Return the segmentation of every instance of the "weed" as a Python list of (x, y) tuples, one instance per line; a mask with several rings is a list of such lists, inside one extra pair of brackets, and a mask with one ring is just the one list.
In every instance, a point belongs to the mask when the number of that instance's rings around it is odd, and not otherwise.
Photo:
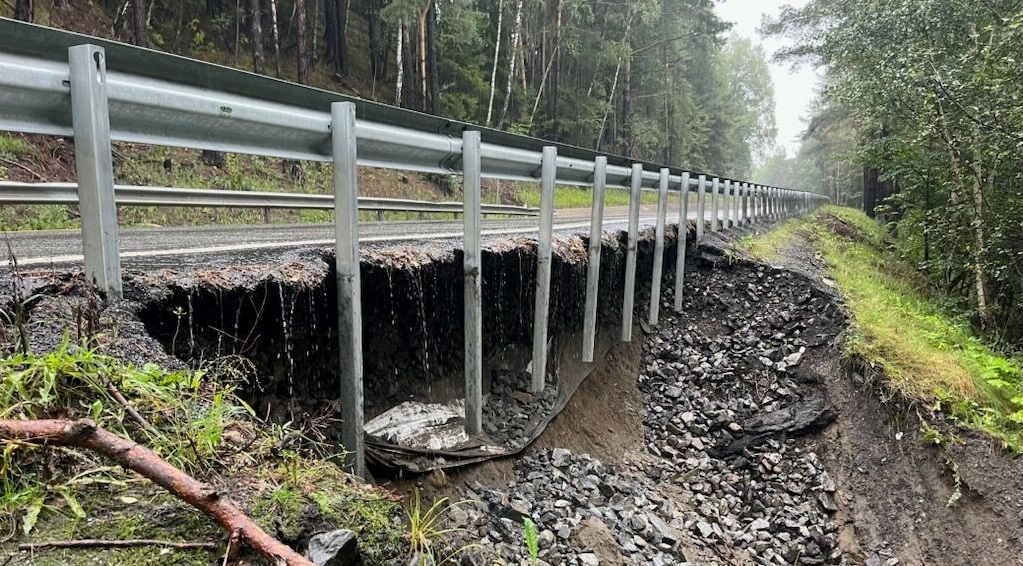
[(537, 526), (528, 516), (523, 519), (523, 536), (529, 556), (531, 565), (535, 566), (538, 562), (539, 550), (539, 538)]
[(0, 157), (9, 160), (17, 160), (29, 151), (29, 145), (21, 138), (8, 134), (0, 133)]
[(447, 504), (447, 498), (442, 498), (434, 501), (430, 507), (423, 509), (420, 490), (416, 489), (407, 516), (409, 527), (409, 554), (410, 558), (418, 557), (421, 564), (438, 565), (456, 561), (458, 556), (471, 546), (467, 546), (456, 549), (439, 562), (437, 552), (443, 538), (460, 531), (460, 529), (443, 527), (445, 511), (450, 508)]

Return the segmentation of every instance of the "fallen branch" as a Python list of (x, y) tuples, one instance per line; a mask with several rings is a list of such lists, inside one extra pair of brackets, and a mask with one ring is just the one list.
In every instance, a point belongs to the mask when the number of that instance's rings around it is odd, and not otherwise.
[(154, 426), (147, 421), (128, 401), (114, 384), (107, 377), (103, 376), (102, 381), (109, 394), (121, 405), (131, 418), (145, 430), (151, 433), (156, 433), (157, 431)]
[(22, 164), (12, 160), (6, 158), (0, 157), (0, 161), (4, 162), (10, 165), (18, 167), (31, 174), (41, 181), (46, 181), (45, 177), (28, 167)]
[(155, 539), (102, 540), (98, 539), (81, 539), (80, 540), (50, 541), (19, 544), (18, 549), (22, 551), (32, 551), (50, 548), (64, 548), (68, 549), (85, 548), (119, 548), (143, 546), (158, 546), (179, 549), (215, 549), (218, 544), (211, 542), (178, 542)]
[(313, 563), (265, 532), (237, 507), (208, 486), (167, 463), (149, 449), (100, 428), (92, 420), (0, 420), (0, 440), (15, 440), (47, 445), (78, 447), (94, 451), (107, 457), (149, 479), (212, 518), (230, 533), (239, 533), (240, 537), (274, 566), (313, 566)]

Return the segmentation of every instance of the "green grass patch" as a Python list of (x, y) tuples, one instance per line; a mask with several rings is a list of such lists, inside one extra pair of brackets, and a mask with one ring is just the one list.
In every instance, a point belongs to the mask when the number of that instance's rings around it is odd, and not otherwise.
[(29, 146), (21, 137), (17, 137), (11, 134), (0, 133), (0, 157), (10, 160), (17, 160), (29, 151)]
[(796, 240), (799, 231), (803, 225), (801, 219), (793, 218), (785, 221), (772, 228), (769, 232), (761, 234), (754, 234), (743, 237), (738, 245), (753, 256), (767, 262), (772, 262), (776, 260), (780, 251), (785, 247)]
[[(576, 187), (563, 186), (555, 188), (554, 201), (555, 209), (570, 208), (589, 208), (592, 204), (592, 189), (585, 187)], [(517, 191), (518, 198), (526, 207), (539, 207), (541, 195), (539, 186), (533, 183), (521, 185)], [(605, 207), (628, 206), (630, 203), (630, 192), (623, 189), (615, 189), (607, 188), (605, 192)], [(641, 198), (641, 204), (657, 204), (658, 193), (650, 191), (642, 191)]]
[(848, 208), (824, 207), (808, 217), (791, 220), (765, 236), (765, 244), (750, 244), (756, 256), (769, 257), (800, 231), (806, 232), (822, 254), (852, 316), (854, 324), (846, 345), (846, 353), (882, 370), (892, 387), (911, 399), (947, 413), (966, 426), (987, 432), (1016, 453), (1023, 452), (1023, 372), (1020, 361), (1001, 354), (977, 336), (963, 318), (942, 309), (923, 279), (891, 250), (882, 227), (862, 213)]

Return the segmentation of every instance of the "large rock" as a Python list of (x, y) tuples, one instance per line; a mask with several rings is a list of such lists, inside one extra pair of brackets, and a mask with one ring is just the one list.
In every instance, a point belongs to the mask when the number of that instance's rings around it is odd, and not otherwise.
[(341, 529), (315, 535), (310, 539), (307, 552), (307, 558), (318, 566), (349, 566), (355, 563), (359, 555), (357, 540), (355, 535), (352, 531), (345, 529)]

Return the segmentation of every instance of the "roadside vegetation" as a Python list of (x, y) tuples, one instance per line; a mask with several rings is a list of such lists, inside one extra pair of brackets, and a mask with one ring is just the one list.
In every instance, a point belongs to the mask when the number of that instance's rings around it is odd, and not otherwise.
[(982, 340), (971, 328), (969, 315), (948, 307), (941, 295), (910, 265), (902, 261), (881, 225), (859, 211), (832, 206), (822, 208), (807, 217), (788, 220), (763, 236), (746, 238), (741, 245), (753, 255), (769, 262), (780, 260), (786, 247), (802, 236), (811, 241), (828, 265), (828, 275), (840, 291), (854, 323), (845, 345), (848, 358), (880, 371), (891, 388), (924, 408), (946, 413), (961, 424), (991, 434), (1016, 454), (1023, 452), (1023, 369), (1020, 360)]
[[(403, 553), (408, 535), (397, 499), (388, 492), (362, 484), (331, 462), (336, 456), (315, 430), (261, 421), (235, 391), (251, 375), (245, 364), (229, 357), (195, 370), (169, 370), (153, 364), (134, 366), (67, 338), (57, 351), (36, 354), (22, 340), (0, 360), (0, 419), (92, 419), (102, 428), (148, 447), (165, 460), (239, 503), (263, 529), (284, 542), (294, 544), (318, 532), (347, 527), (357, 534), (365, 564), (389, 564)], [(85, 539), (119, 540), (152, 539), (189, 543), (209, 543), (209, 548), (173, 549), (152, 544), (115, 549), (50, 549), (33, 551), (33, 564), (89, 564), (98, 560), (112, 564), (208, 564), (222, 559), (228, 535), (210, 519), (143, 478), (87, 450), (14, 441), (1, 442), (0, 477), (0, 530), (4, 545)]]

